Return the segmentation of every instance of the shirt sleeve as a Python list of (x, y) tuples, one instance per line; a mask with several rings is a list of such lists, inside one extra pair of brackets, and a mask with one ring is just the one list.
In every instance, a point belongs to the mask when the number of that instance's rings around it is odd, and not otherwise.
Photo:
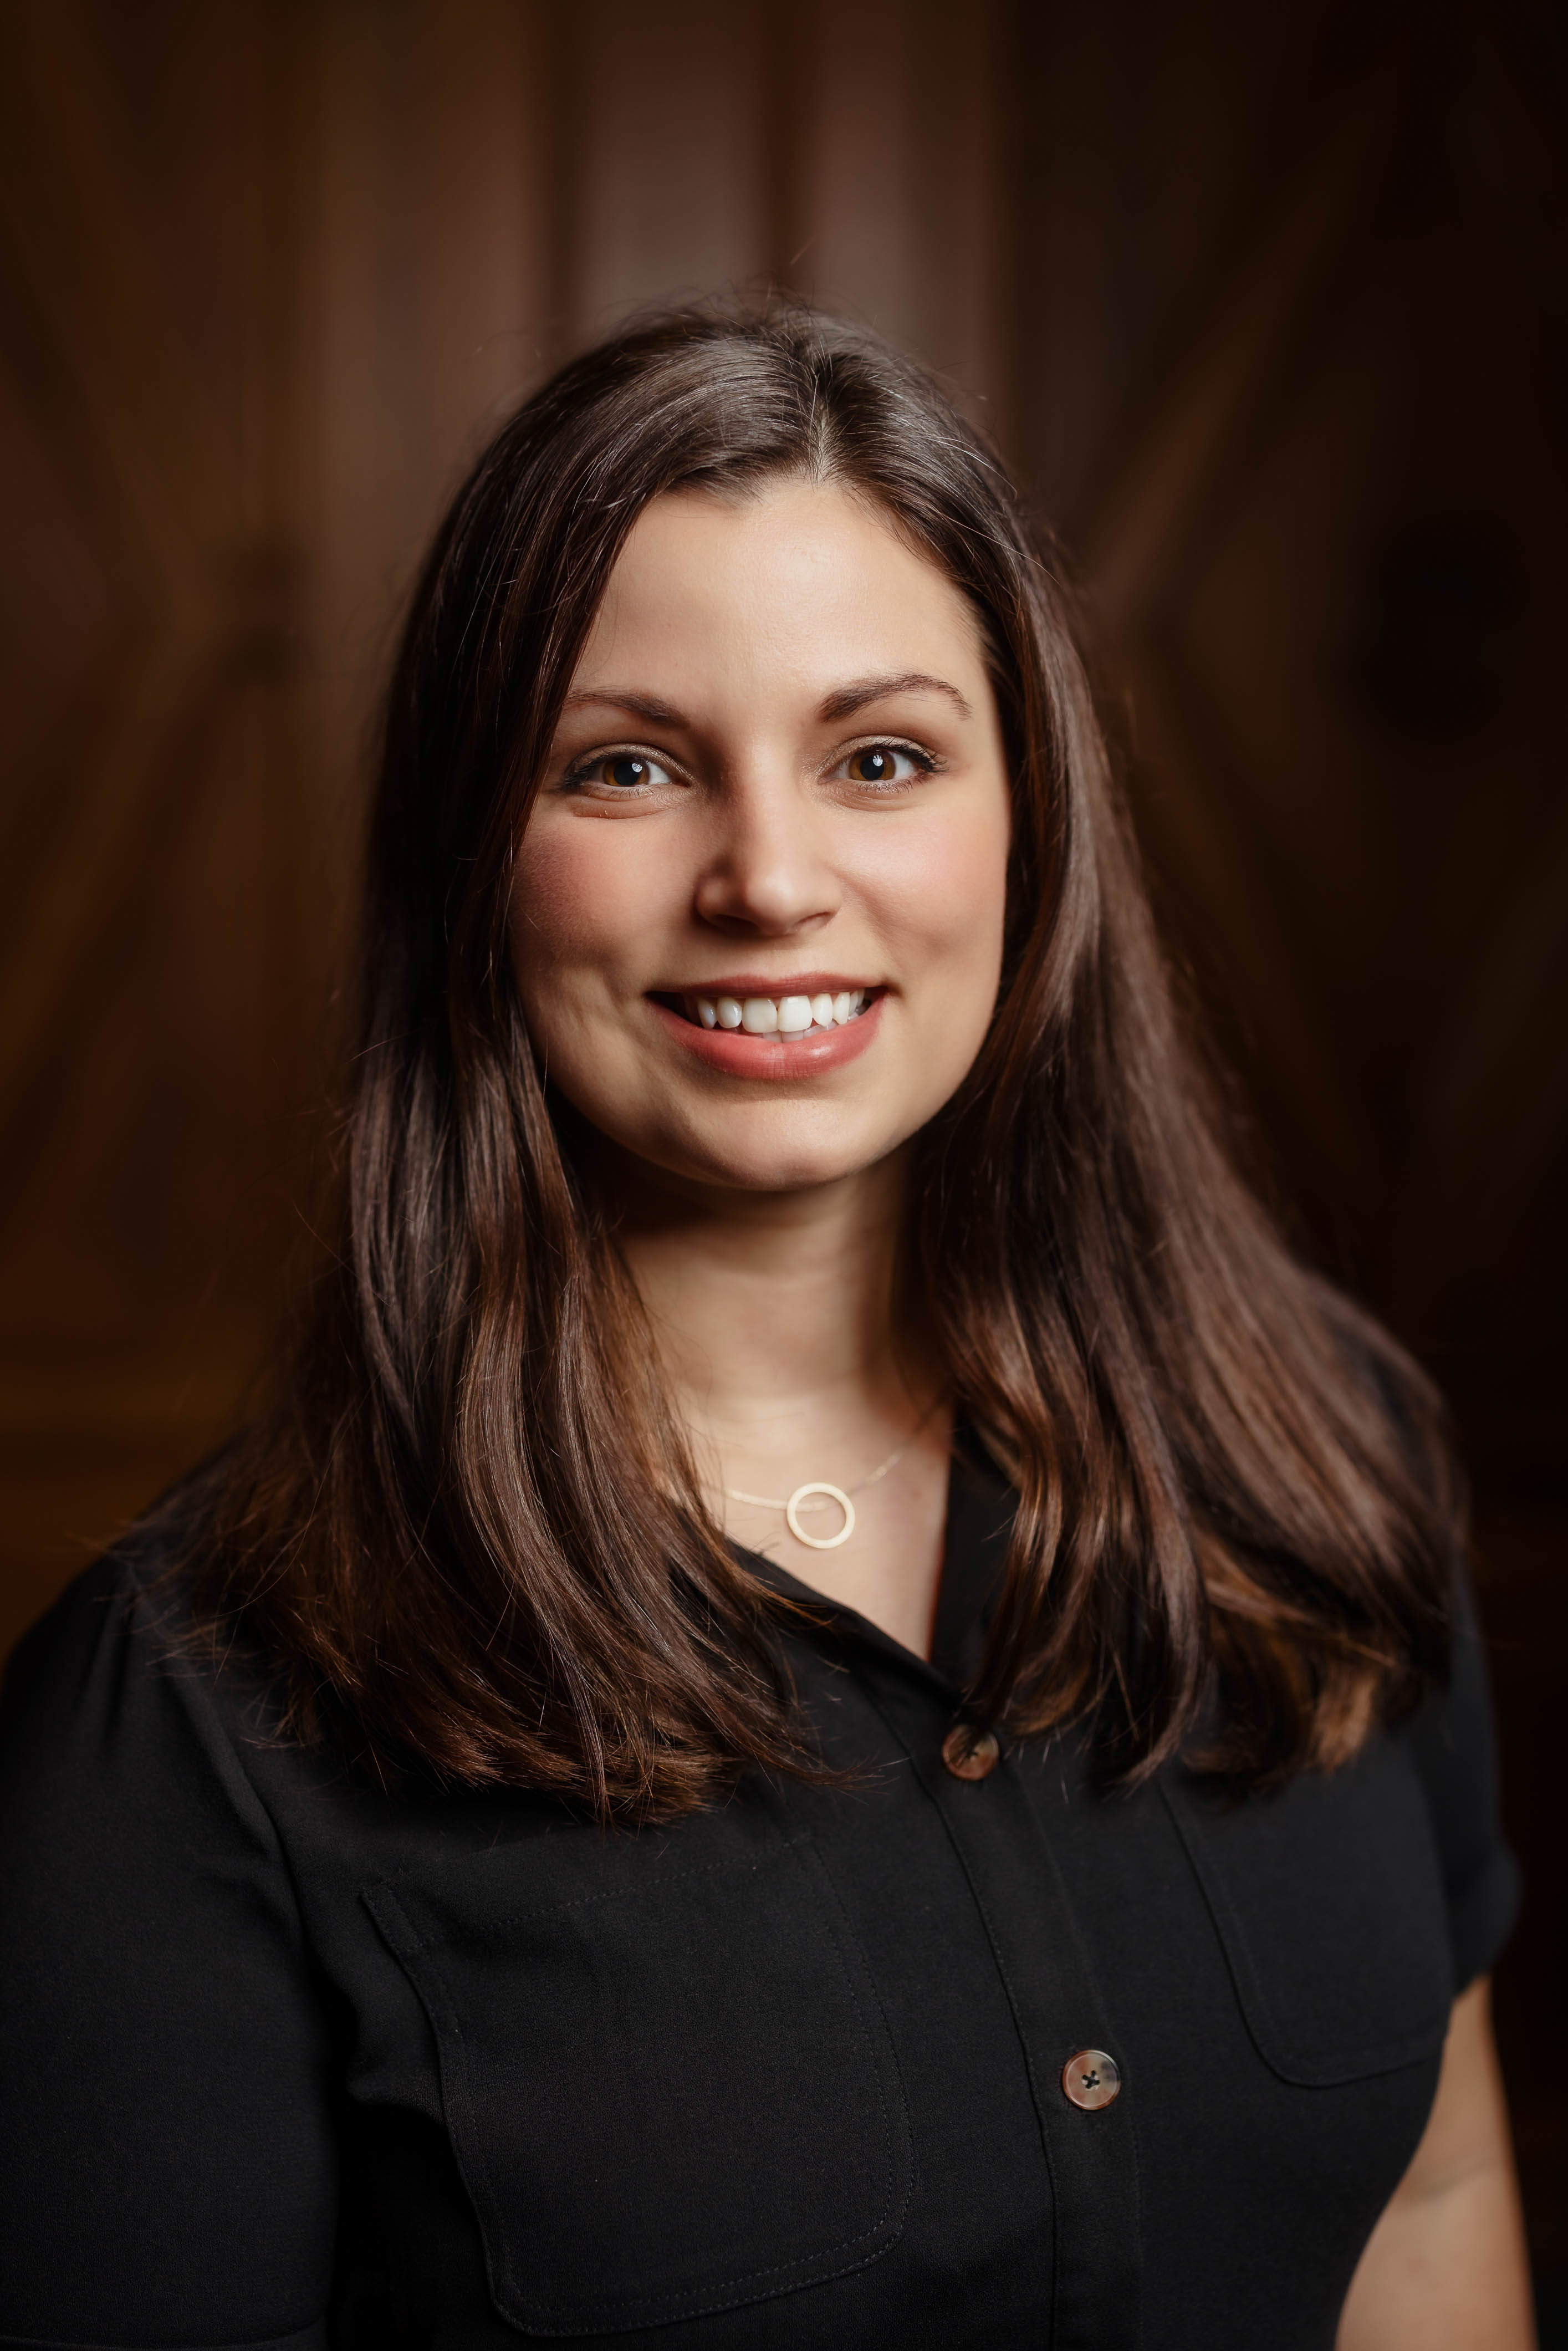
[(1415, 1718), (1405, 1734), (1425, 1789), (1438, 1850), (1445, 1886), (1457, 1991), (1461, 1991), (1493, 1966), (1511, 1933), (1520, 1899), (1520, 1872), (1500, 1828), (1495, 1737), (1484, 1656), (1469, 1580), (1461, 1575), (1456, 1601), (1452, 1673), (1449, 1687)]
[(124, 1562), (110, 1559), (78, 1581), (16, 1651), (0, 1703), (0, 2344), (309, 2351), (325, 2345), (336, 2193), (323, 2022), (286, 1866), (269, 1820), (241, 1769), (213, 1706), (210, 1674), (169, 1654)]

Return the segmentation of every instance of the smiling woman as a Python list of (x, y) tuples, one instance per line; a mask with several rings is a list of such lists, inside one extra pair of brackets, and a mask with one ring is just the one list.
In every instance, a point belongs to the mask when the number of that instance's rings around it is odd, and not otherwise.
[[(914, 1331), (866, 1335), (881, 1315), (906, 1180), (903, 1149), (958, 1092), (990, 1027), (999, 988), (1011, 820), (1007, 761), (977, 617), (969, 601), (850, 485), (783, 476), (724, 497), (708, 489), (665, 493), (644, 508), (621, 551), (580, 655), (517, 856), (512, 895), (514, 960), (528, 1033), (554, 1085), (628, 1161), (608, 1188), (624, 1196), (632, 1165), (672, 1178), (656, 1209), (625, 1220), (622, 1245), (661, 1332), (661, 1357), (715, 1488), (733, 1506), (754, 1486), (795, 1485), (797, 1462), (871, 1460), (913, 1416), (911, 1395), (943, 1385)], [(940, 1557), (949, 1416), (926, 1414), (898, 1483), (859, 1516), (842, 1505), (856, 1544), (815, 1579), (923, 1653), (928, 1648)], [(841, 1253), (833, 1377), (795, 1364), (779, 1321), (762, 1349), (737, 1318), (745, 1270), (727, 1260), (739, 1247), (794, 1314), (802, 1277), (828, 1246)], [(832, 1549), (788, 1506), (751, 1499), (726, 1521), (756, 1542)], [(691, 1317), (695, 1264), (712, 1269), (713, 1308)], [(631, 716), (642, 726), (634, 742), (602, 734)]]
[(861, 329), (789, 309), (672, 314), (576, 361), (511, 420), (456, 498), (416, 594), (393, 684), (369, 853), (362, 1042), (353, 1066), (338, 1244), (267, 1410), (58, 1606), (19, 1655), (0, 1748), (0, 2210), (25, 2218), (0, 2262), (0, 2335), (62, 2344), (501, 2345), (522, 2335), (693, 2351), (962, 2344), (1518, 2351), (1529, 2325), (1483, 1980), (1512, 1915), (1453, 1485), (1437, 1400), (1388, 1336), (1291, 1259), (1231, 1169), (1177, 1023), (1061, 599), (996, 462), (928, 379)]
[[(1005, 757), (975, 614), (956, 587), (898, 538), (883, 512), (841, 486), (787, 479), (729, 500), (701, 490), (662, 496), (641, 516), (619, 558), (580, 663), (517, 863), (514, 934), (525, 1016), (556, 1081), (600, 1131), (672, 1173), (774, 1190), (819, 1184), (883, 1159), (940, 1111), (972, 1066), (992, 1016), (999, 981), (1010, 813)], [(601, 730), (633, 714), (645, 729), (637, 745), (604, 745)], [(831, 940), (836, 963), (808, 962)]]

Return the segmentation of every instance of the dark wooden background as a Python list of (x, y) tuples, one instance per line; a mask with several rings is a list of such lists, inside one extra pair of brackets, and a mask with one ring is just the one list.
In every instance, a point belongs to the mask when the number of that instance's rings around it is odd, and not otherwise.
[(1548, 5), (1129, 0), (8, 0), (0, 13), (0, 1643), (232, 1416), (287, 1281), (328, 1069), (368, 713), (409, 569), (466, 455), (541, 371), (648, 298), (773, 281), (866, 315), (943, 371), (999, 438), (1090, 591), (1115, 692), (1113, 716), (1168, 927), (1254, 1108), (1259, 1163), (1309, 1249), (1375, 1301), (1446, 1383), (1474, 1470), (1479, 1567), (1501, 1715), (1509, 1820), (1531, 1870), (1528, 1907), (1499, 1993), (1535, 2259), (1545, 2280), (1568, 2273), (1568, 1939), (1563, 1871), (1568, 1667), (1568, 795), (1565, 786), (1568, 55)]

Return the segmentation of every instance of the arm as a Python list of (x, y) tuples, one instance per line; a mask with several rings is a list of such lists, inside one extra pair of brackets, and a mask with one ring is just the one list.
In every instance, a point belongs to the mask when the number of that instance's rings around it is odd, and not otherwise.
[(1408, 2170), (1374, 2231), (1354, 2278), (1338, 2332), (1337, 2351), (1532, 2351), (1535, 2340), (1521, 2224), (1504, 2101), (1490, 2021), (1490, 1987), (1482, 1978), (1454, 2003), (1433, 2114)]
[(206, 1678), (189, 1664), (162, 1662), (163, 1641), (141, 1632), (108, 1564), (76, 1585), (17, 1653), (0, 1709), (0, 2341), (103, 2346), (246, 2343), (255, 2351), (322, 2351), (332, 2249), (336, 2156), (328, 2112), (326, 2042), (290, 1881), (273, 1831), (213, 1712)]

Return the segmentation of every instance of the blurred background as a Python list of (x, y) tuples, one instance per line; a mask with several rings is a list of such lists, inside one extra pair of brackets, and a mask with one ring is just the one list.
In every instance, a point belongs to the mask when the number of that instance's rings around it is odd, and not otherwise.
[(1568, 531), (1568, 47), (1546, 2), (964, 0), (7, 0), (0, 13), (0, 1646), (234, 1416), (300, 1253), (307, 1169), (323, 1142), (371, 712), (410, 569), (466, 462), (511, 402), (638, 302), (727, 287), (792, 287), (873, 321), (936, 367), (999, 443), (1090, 599), (1117, 737), (1166, 927), (1249, 1106), (1260, 1171), (1306, 1249), (1374, 1302), (1447, 1386), (1474, 1474), (1478, 1573), (1500, 1707), (1508, 1816), (1530, 1891), (1498, 1995), (1534, 2257), (1550, 2327), (1568, 2281), (1568, 726), (1563, 688)]

